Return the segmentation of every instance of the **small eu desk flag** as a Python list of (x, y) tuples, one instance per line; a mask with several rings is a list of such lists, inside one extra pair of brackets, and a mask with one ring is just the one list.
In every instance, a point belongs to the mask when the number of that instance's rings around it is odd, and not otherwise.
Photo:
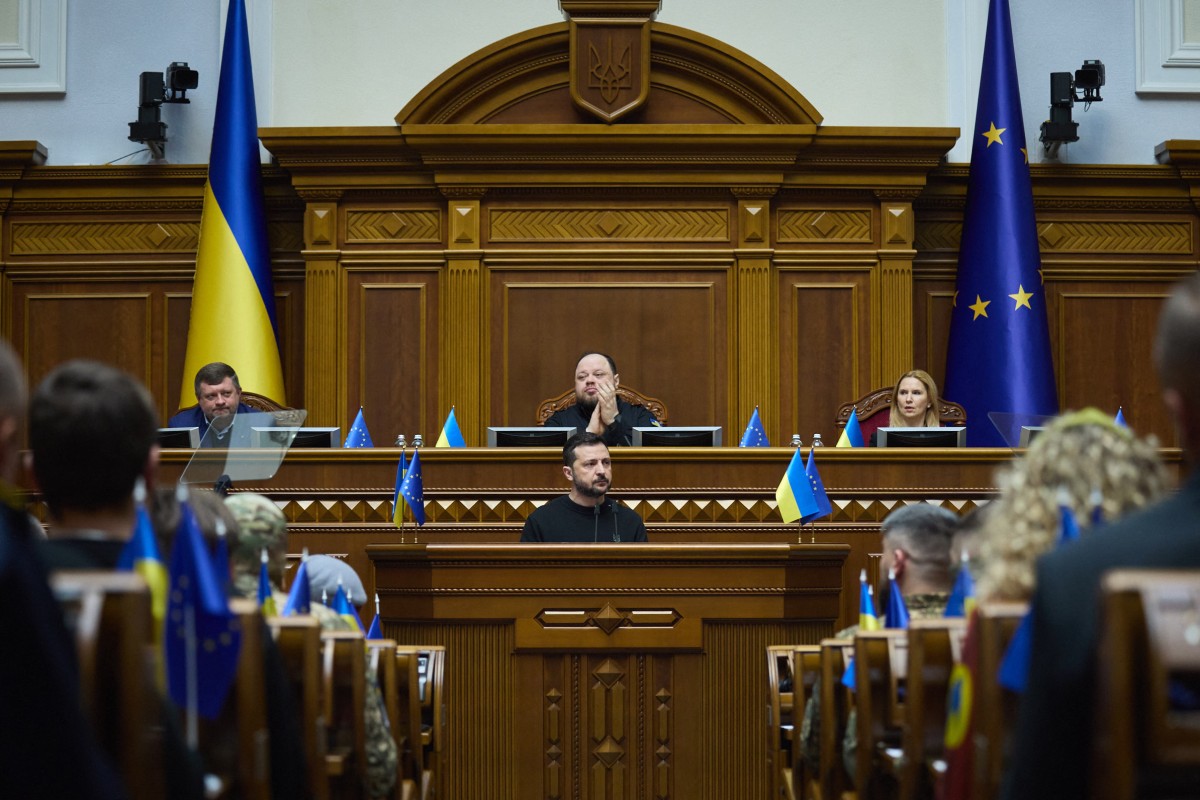
[(373, 443), (366, 424), (362, 407), (360, 407), (357, 415), (350, 428), (344, 444), (344, 448), (363, 448), (374, 447)]
[(769, 441), (760, 416), (758, 406), (756, 406), (748, 423), (739, 444), (739, 447), (769, 447)]
[(1040, 275), (1040, 256), (1034, 212), (1027, 146), (1022, 118), (1008, 0), (991, 0), (990, 4), (972, 150), (948, 346), (945, 396), (963, 405), (971, 422), (967, 432), (969, 446), (1009, 446), (987, 416), (992, 412), (1023, 415), (1054, 415), (1059, 410), (1050, 348), (1045, 294)]
[(419, 454), (419, 450), (414, 450), (414, 455), (401, 484), (399, 493), (411, 508), (413, 519), (418, 526), (423, 526), (426, 520), (423, 499), (423, 479)]

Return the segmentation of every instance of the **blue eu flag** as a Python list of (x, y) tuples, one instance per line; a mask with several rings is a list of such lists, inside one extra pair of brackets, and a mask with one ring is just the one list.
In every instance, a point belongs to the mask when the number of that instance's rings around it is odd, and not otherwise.
[(975, 126), (971, 133), (973, 145), (948, 349), (945, 397), (963, 405), (967, 413), (969, 446), (1009, 446), (989, 420), (989, 412), (1023, 415), (1055, 415), (1058, 409), (1036, 227), (1012, 36), (1008, 0), (991, 0)]
[(744, 432), (739, 444), (740, 447), (769, 447), (769, 441), (763, 424), (760, 416), (758, 407), (756, 406)]

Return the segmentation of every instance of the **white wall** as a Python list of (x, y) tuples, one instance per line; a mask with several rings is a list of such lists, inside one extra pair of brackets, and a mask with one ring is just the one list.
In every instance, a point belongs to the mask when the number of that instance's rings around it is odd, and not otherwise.
[[(761, 60), (804, 94), (832, 125), (881, 125), (973, 127), (987, 0), (750, 0), (664, 0), (658, 20), (719, 38)], [(415, 93), (458, 60), (499, 38), (563, 19), (554, 0), (248, 0), (261, 126), (387, 125)], [(202, 74), (191, 106), (164, 106), (163, 119), (169, 124), (167, 158), (174, 163), (206, 163), (215, 101), (225, 0), (68, 0), (67, 94), (55, 96), (0, 95), (0, 140), (38, 139), (48, 146), (51, 164), (106, 163), (139, 147), (126, 139), (128, 122), (136, 117), (138, 72), (164, 69), (172, 60), (186, 60)], [(1144, 98), (1134, 94), (1134, 4), (1127, 0), (1011, 0), (1027, 136), (1033, 160), (1042, 160), (1036, 132), (1047, 113), (1049, 72), (1075, 70), (1085, 58), (1100, 58), (1108, 66), (1104, 100), (1085, 114), (1077, 107), (1081, 141), (1063, 150), (1061, 158), (1076, 163), (1153, 163), (1153, 145), (1168, 138), (1200, 138), (1200, 100), (1195, 96)], [(964, 135), (950, 160), (969, 160), (970, 135)], [(123, 163), (145, 162), (143, 154)]]

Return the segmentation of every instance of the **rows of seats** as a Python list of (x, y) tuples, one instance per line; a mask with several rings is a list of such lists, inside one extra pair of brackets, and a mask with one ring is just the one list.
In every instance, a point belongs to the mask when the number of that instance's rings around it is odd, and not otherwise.
[[(194, 735), (206, 775), (208, 796), (266, 800), (271, 797), (270, 741), (263, 637), (273, 637), (287, 676), (307, 760), (306, 795), (319, 800), (366, 797), (367, 737), (364, 723), (368, 664), (377, 677), (399, 756), (395, 800), (429, 800), (437, 796), (444, 738), (444, 647), (399, 646), (392, 640), (366, 640), (361, 632), (325, 630), (310, 616), (263, 618), (256, 602), (236, 599), (229, 602), (240, 621), (242, 643), (234, 685), (219, 716), (212, 720), (199, 720)], [(165, 758), (155, 639), (147, 584), (134, 573), (73, 571), (53, 574), (52, 585), (77, 644), (84, 706), (98, 742), (118, 768), (133, 800), (167, 795), (169, 759)]]
[[(1023, 603), (983, 603), (977, 608), (973, 641), (975, 668), (969, 688), (970, 727), (947, 734), (947, 725), (959, 724), (950, 708), (965, 687), (952, 685), (952, 676), (962, 663), (967, 624), (961, 619), (913, 620), (908, 629), (859, 632), (853, 638), (824, 640), (818, 645), (768, 647), (768, 766), (774, 798), (921, 798), (965, 796), (944, 785), (948, 764), (947, 741), (961, 740), (969, 767), (960, 776), (971, 797), (982, 800), (998, 797), (1004, 771), (1009, 768), (1007, 747), (1021, 698), (996, 680), (1005, 651), (1029, 608)], [(1101, 590), (1101, 644), (1097, 656), (1096, 715), (1092, 756), (1093, 784), (1106, 798), (1193, 796), (1200, 781), (1200, 571), (1118, 570), (1107, 574)], [(815, 690), (821, 692), (820, 767), (812, 773), (801, 756), (798, 721)], [(852, 718), (857, 728), (857, 747), (848, 766), (843, 756), (843, 737)], [(841, 683), (847, 667), (854, 671), (854, 692)]]

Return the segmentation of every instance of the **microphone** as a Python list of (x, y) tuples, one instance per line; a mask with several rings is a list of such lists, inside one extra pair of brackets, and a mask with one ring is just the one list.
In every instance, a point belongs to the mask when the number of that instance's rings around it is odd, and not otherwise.
[(593, 506), (594, 512), (594, 543), (598, 543), (598, 521), (600, 513), (600, 506), (601, 505), (597, 504)]

